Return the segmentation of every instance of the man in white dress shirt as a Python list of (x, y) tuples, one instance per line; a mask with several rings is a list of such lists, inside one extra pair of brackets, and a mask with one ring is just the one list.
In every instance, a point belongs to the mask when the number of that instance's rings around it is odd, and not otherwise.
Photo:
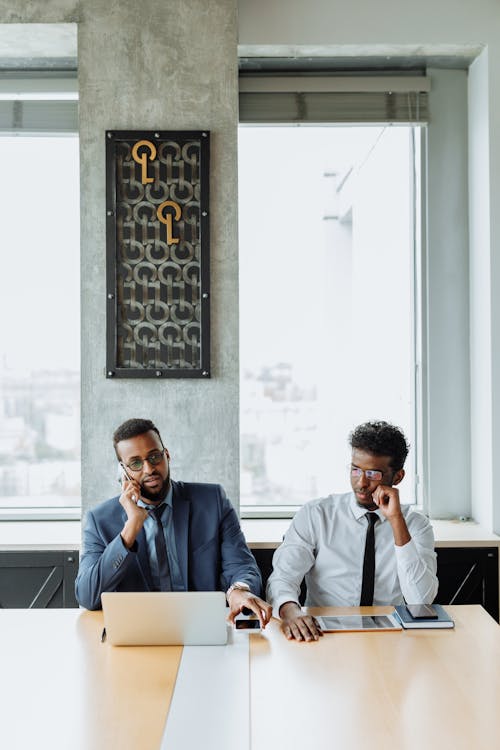
[(359, 425), (350, 435), (352, 454), (350, 473), (352, 492), (333, 495), (309, 502), (298, 511), (273, 559), (273, 572), (268, 581), (267, 598), (282, 621), (282, 630), (287, 638), (306, 641), (317, 640), (321, 632), (313, 616), (304, 614), (298, 602), (301, 583), (304, 577), (307, 587), (306, 606), (357, 606), (367, 603), (365, 573), (370, 526), (372, 530), (372, 554), (371, 590), (368, 603), (383, 605), (406, 603), (432, 603), (438, 588), (433, 530), (427, 518), (406, 505), (401, 505), (396, 487), (405, 475), (403, 467), (409, 447), (401, 429), (380, 420)]

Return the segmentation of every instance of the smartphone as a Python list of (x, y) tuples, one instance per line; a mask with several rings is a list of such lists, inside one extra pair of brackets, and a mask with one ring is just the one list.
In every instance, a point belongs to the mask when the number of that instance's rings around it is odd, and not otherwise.
[(261, 628), (260, 621), (257, 619), (235, 619), (235, 630), (260, 630)]
[(123, 463), (119, 463), (121, 473), (120, 478), (122, 484), (125, 480), (132, 481)]
[(406, 604), (406, 608), (409, 614), (415, 619), (437, 619), (438, 615), (435, 609), (431, 605), (423, 604), (418, 604), (414, 605)]
[[(126, 469), (124, 464), (120, 462), (119, 465), (119, 482), (123, 485), (125, 481), (133, 481), (129, 475)], [(141, 495), (137, 498), (134, 494), (131, 499), (136, 502), (139, 499), (141, 499)]]

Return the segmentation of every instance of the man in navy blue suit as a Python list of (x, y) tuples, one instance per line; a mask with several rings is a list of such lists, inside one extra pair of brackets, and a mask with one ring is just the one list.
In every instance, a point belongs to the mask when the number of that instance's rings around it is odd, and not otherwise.
[(101, 609), (101, 592), (112, 591), (198, 591), (226, 590), (230, 622), (245, 608), (255, 612), (264, 627), (271, 617), (271, 606), (260, 598), (261, 576), (257, 565), (247, 546), (236, 514), (221, 485), (177, 482), (170, 479), (169, 453), (163, 444), (159, 431), (149, 419), (129, 419), (116, 429), (113, 437), (114, 447), (122, 472), (122, 493), (88, 511), (83, 540), (83, 551), (75, 587), (78, 603), (89, 609)]

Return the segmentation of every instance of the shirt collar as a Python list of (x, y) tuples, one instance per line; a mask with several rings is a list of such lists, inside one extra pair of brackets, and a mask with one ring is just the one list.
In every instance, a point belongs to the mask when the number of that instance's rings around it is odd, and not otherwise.
[(357, 521), (364, 517), (367, 512), (372, 512), (376, 513), (379, 518), (380, 522), (387, 520), (380, 510), (372, 511), (368, 511), (357, 503), (355, 493), (352, 491), (350, 501), (350, 506), (352, 513), (354, 517)]
[[(173, 489), (172, 484), (170, 481), (166, 497), (162, 502), (167, 506), (172, 508), (173, 496)], [(138, 506), (145, 508), (149, 510), (153, 507), (157, 507), (147, 503), (143, 500), (141, 498), (137, 503)]]

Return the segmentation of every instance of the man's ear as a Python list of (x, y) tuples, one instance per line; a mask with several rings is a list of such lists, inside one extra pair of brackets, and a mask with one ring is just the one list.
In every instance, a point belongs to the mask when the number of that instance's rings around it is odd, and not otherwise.
[(396, 471), (393, 478), (392, 482), (392, 486), (394, 486), (400, 483), (403, 479), (405, 475), (405, 473), (404, 469), (399, 469), (401, 470)]

